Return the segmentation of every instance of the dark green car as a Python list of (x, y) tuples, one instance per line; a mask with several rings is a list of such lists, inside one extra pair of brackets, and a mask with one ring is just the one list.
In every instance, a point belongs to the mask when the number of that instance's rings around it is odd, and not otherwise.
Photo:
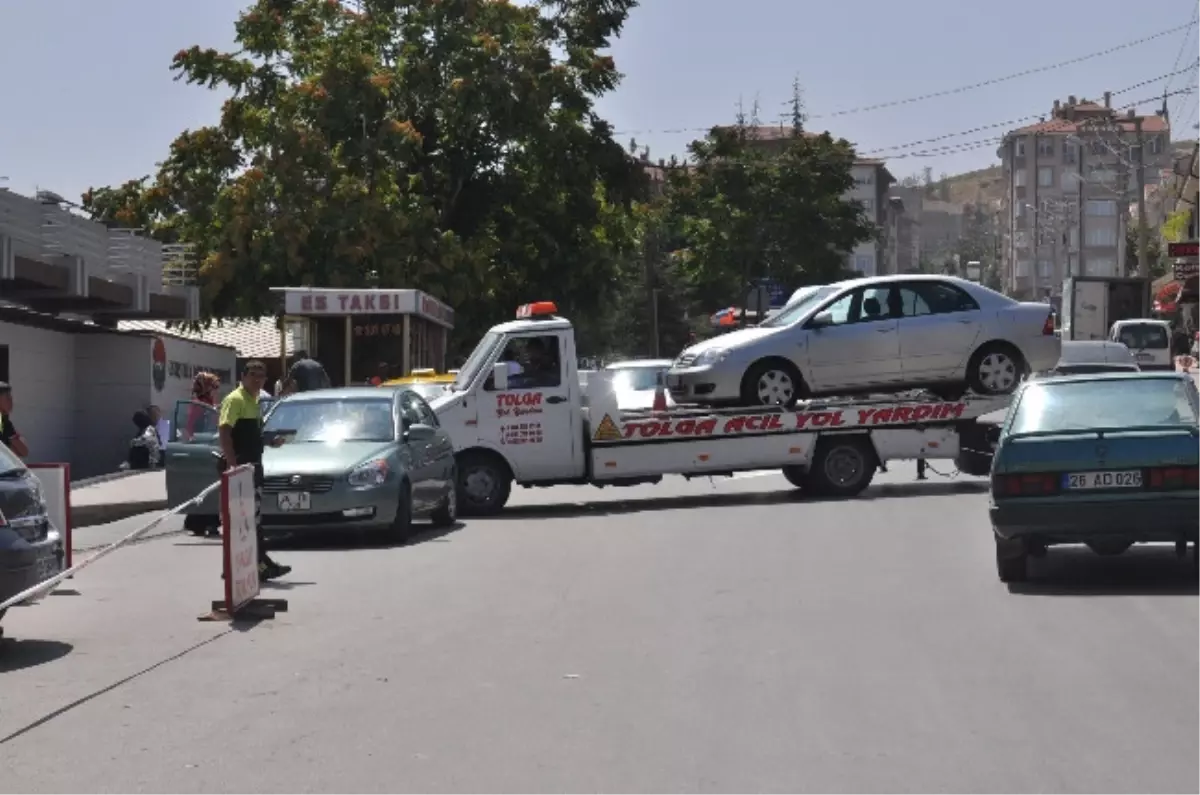
[(1118, 555), (1136, 543), (1174, 542), (1182, 555), (1190, 542), (1196, 560), (1198, 479), (1200, 460), (1200, 396), (1190, 375), (1182, 373), (1134, 373), (1053, 377), (1025, 382), (1016, 394), (998, 439), (992, 467), (990, 517), (995, 538), (997, 574), (1004, 583), (1026, 580), (1029, 556), (1041, 557), (1052, 545), (1085, 544), (1101, 555)]
[[(265, 530), (290, 533), (311, 530), (379, 531), (400, 539), (408, 535), (413, 517), (429, 517), (436, 525), (452, 525), (457, 517), (453, 445), (430, 408), (417, 392), (404, 388), (352, 387), (300, 393), (275, 402), (265, 417), (264, 434), (285, 440), (281, 447), (269, 447), (264, 455), (263, 520)], [(181, 431), (173, 432), (166, 459), (166, 479), (169, 504), (181, 503), (216, 480), (216, 409), (202, 405), (203, 421), (196, 421), (194, 404), (185, 404), (175, 412)], [(189, 525), (215, 524), (216, 502), (212, 499), (196, 509)]]

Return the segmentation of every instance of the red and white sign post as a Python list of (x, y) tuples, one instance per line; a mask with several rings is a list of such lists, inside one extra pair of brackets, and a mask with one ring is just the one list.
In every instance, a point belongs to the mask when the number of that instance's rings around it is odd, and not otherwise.
[(254, 619), (273, 618), (276, 612), (285, 612), (288, 608), (286, 599), (258, 599), (260, 588), (258, 561), (259, 557), (256, 522), (255, 473), (253, 465), (243, 465), (225, 471), (221, 476), (220, 503), (223, 553), (224, 601), (212, 603), (212, 614), (201, 619), (234, 618), (244, 617)]
[(259, 593), (257, 536), (255, 522), (254, 466), (244, 465), (225, 471), (221, 477), (221, 516), (223, 528), (223, 558), (225, 593), (225, 611), (234, 613), (254, 599)]

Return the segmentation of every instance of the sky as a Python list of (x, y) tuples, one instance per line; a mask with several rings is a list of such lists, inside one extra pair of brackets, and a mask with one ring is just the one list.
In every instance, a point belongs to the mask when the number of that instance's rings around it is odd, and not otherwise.
[[(897, 179), (931, 168), (935, 176), (984, 168), (997, 162), (994, 143), (922, 158), (905, 153), (986, 140), (1004, 133), (1005, 121), (1049, 113), (1053, 101), (1072, 95), (1095, 98), (1197, 63), (1197, 26), (1081, 62), (928, 99), (861, 112), (832, 114), (955, 89), (1061, 63), (1194, 22), (1198, 0), (1161, 0), (1133, 4), (1119, 0), (1014, 0), (988, 4), (958, 0), (839, 0), (641, 0), (612, 50), (624, 82), (599, 102), (599, 111), (612, 122), (623, 144), (634, 138), (654, 159), (679, 154), (711, 125), (731, 123), (740, 104), (748, 113), (756, 102), (765, 123), (786, 112), (794, 80), (801, 84), (811, 129), (825, 129), (884, 159)], [(216, 122), (223, 95), (175, 82), (168, 66), (175, 51), (195, 45), (232, 49), (233, 22), (249, 0), (0, 0), (0, 185), (27, 195), (46, 188), (74, 200), (90, 186), (103, 186), (150, 174), (179, 132)], [(1170, 99), (1175, 139), (1196, 137), (1196, 92)], [(1114, 105), (1161, 95), (1168, 79), (1117, 95)], [(1172, 78), (1170, 90), (1197, 86), (1196, 70)], [(892, 148), (946, 135), (932, 144)], [(1153, 113), (1161, 99), (1139, 108)]]

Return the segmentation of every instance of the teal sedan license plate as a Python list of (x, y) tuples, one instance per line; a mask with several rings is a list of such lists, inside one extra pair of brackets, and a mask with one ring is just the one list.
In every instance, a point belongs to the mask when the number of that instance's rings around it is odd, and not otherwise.
[(1142, 472), (1137, 469), (1127, 471), (1102, 471), (1071, 473), (1064, 474), (1062, 480), (1062, 486), (1064, 490), (1087, 490), (1141, 488), (1143, 484)]

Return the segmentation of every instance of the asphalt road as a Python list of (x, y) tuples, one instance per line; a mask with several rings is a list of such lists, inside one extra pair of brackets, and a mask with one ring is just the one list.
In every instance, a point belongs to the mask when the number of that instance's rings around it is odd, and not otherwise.
[[(911, 463), (851, 503), (803, 501), (777, 475), (600, 491), (588, 487), (516, 492), (516, 510), (405, 547), (360, 549), (325, 541), (277, 553), (297, 568), (285, 591), (291, 612), (249, 628), (196, 621), (220, 592), (218, 545), (172, 534), (115, 553), (70, 582), (79, 592), (11, 612), (0, 660), (0, 791), (176, 792), (181, 791), (597, 791), (1194, 792), (1198, 791), (1198, 620), (1196, 571), (1169, 551), (1150, 550), (1112, 559), (1059, 550), (1035, 569), (1036, 581), (1013, 593), (995, 579), (982, 484), (969, 480), (910, 483)], [(80, 544), (131, 530), (135, 521), (80, 532)]]

